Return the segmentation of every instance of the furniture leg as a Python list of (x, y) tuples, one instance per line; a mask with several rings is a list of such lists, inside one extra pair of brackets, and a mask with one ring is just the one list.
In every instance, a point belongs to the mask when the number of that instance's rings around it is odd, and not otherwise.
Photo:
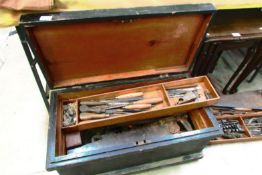
[(254, 54), (254, 47), (253, 49), (252, 47), (248, 49), (247, 52), (246, 56), (245, 57), (241, 63), (238, 67), (237, 69), (230, 78), (226, 85), (225, 86), (222, 91), (223, 94), (226, 94), (227, 93), (227, 89), (234, 80), (244, 68), (248, 63), (248, 61), (252, 59), (252, 55)]
[[(229, 93), (233, 93), (237, 92), (237, 88), (241, 83), (254, 69), (259, 63), (260, 65), (261, 60), (262, 52), (256, 52), (254, 56), (240, 75), (231, 88), (229, 92)], [(261, 48), (258, 49), (261, 50)], [(262, 44), (261, 45), (262, 47)]]
[(216, 49), (219, 50), (213, 55), (215, 55), (213, 59), (214, 60), (209, 68), (208, 72), (211, 73), (213, 73), (214, 70), (220, 57), (223, 52), (223, 51), (219, 49), (220, 50)]
[(198, 58), (195, 63), (194, 66), (192, 73), (193, 76), (199, 76), (200, 74), (201, 67), (202, 67), (204, 62), (206, 62), (207, 58), (207, 54), (210, 47), (210, 44), (209, 43), (205, 43)]
[(262, 60), (260, 64), (258, 67), (257, 67), (255, 71), (251, 77), (248, 81), (248, 83), (252, 82), (258, 73), (259, 71), (262, 67)]
[(210, 43), (210, 46), (207, 52), (207, 54), (205, 58), (205, 61), (207, 62), (201, 62), (203, 63), (200, 68), (201, 68), (200, 71), (200, 75), (206, 75), (208, 73), (209, 67), (210, 65), (211, 67), (212, 59), (214, 59), (213, 56), (214, 54), (212, 53), (216, 52), (216, 51), (218, 44), (216, 43)]

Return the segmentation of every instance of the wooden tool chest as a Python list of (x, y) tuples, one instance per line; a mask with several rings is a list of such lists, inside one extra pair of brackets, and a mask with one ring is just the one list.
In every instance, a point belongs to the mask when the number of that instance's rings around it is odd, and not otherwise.
[(188, 78), (194, 59), (205, 33), (207, 27), (215, 10), (211, 4), (201, 4), (199, 5), (186, 5), (104, 10), (23, 15), (17, 29), (23, 46), (43, 97), (46, 97), (43, 86), (40, 82), (38, 64), (50, 90), (50, 107), (47, 100), (44, 101), (49, 109), (50, 117), (48, 135), (47, 170), (56, 170), (61, 174), (92, 174), (101, 173), (170, 158), (201, 151), (208, 143), (212, 139), (221, 134), (218, 124), (213, 115), (206, 106), (215, 104), (218, 100), (219, 96), (206, 76)]

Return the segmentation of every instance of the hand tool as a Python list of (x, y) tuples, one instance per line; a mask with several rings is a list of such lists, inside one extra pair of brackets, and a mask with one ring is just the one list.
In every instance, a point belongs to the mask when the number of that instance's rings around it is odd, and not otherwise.
[(167, 89), (167, 90), (170, 95), (175, 94), (186, 94), (188, 92), (196, 91), (202, 88), (198, 85), (196, 85), (196, 86), (184, 88), (173, 88)]
[(194, 101), (196, 101), (199, 97), (198, 90), (199, 90), (202, 88), (198, 85), (196, 85), (196, 86), (184, 88), (176, 88), (168, 89), (168, 93), (169, 97), (174, 98), (174, 103), (177, 104), (181, 104), (188, 103)]
[(151, 143), (151, 138), (160, 138), (181, 132), (180, 131), (179, 127), (176, 123), (176, 116), (169, 116), (171, 117), (166, 117), (158, 119), (153, 119), (141, 121), (138, 121), (134, 123), (130, 123), (113, 127), (109, 127), (97, 129), (96, 130), (83, 132), (83, 145), (71, 149), (67, 149), (67, 154), (74, 154), (93, 151), (94, 150), (99, 150), (104, 149), (108, 150), (107, 148), (119, 149), (124, 144), (135, 146), (140, 146), (140, 144), (146, 144)]
[(79, 109), (81, 113), (88, 112), (96, 113), (100, 114), (101, 113), (105, 113), (106, 109), (104, 108), (94, 107), (90, 107), (83, 105), (82, 104), (79, 108)]
[(200, 85), (195, 84), (195, 85), (182, 86), (176, 87), (167, 87), (164, 89), (169, 90), (175, 90), (179, 89), (177, 90), (182, 89), (187, 89), (185, 90), (192, 89), (190, 90), (191, 92), (193, 88), (194, 89)]
[(126, 98), (116, 99), (116, 98), (104, 100), (99, 100), (102, 102), (104, 102), (108, 104), (109, 103), (114, 104), (112, 103), (117, 103), (132, 102), (141, 100), (144, 98), (141, 96), (137, 96), (139, 97), (134, 97)]
[(229, 110), (231, 111), (213, 111), (213, 114), (217, 116), (226, 115), (237, 115), (246, 114), (246, 112), (237, 111), (233, 111)]
[(238, 120), (234, 120), (225, 119), (218, 121), (220, 128), (222, 128), (222, 129), (224, 133), (222, 136), (223, 138), (228, 139), (240, 138), (244, 136), (245, 131), (240, 125), (239, 121)]
[(252, 128), (257, 128), (262, 127), (262, 123), (253, 123), (251, 124), (246, 124), (247, 127)]
[(117, 99), (124, 99), (128, 98), (139, 97), (143, 96), (143, 92), (134, 92), (136, 93), (132, 93), (120, 95), (115, 98)]
[(100, 114), (104, 114), (102, 113), (108, 114), (112, 114), (110, 115), (117, 114), (126, 114), (134, 112), (139, 112), (142, 110), (135, 110), (119, 109), (105, 109), (93, 108), (89, 108), (86, 110), (80, 112), (83, 113), (87, 113), (85, 112)]
[(246, 124), (247, 128), (248, 128), (252, 136), (261, 136), (262, 134), (262, 116), (255, 116), (257, 117), (249, 118), (244, 120)]
[(215, 115), (219, 116), (220, 115), (238, 115), (245, 114), (249, 113), (262, 111), (262, 109), (254, 108), (240, 108), (236, 107), (220, 106), (212, 106), (212, 110), (214, 114)]
[(212, 96), (210, 92), (206, 91), (204, 91), (204, 92), (206, 99), (212, 99)]
[(141, 100), (133, 102), (118, 102), (108, 103), (109, 105), (110, 106), (106, 109), (111, 109), (120, 108), (124, 107), (128, 105), (141, 104), (150, 104), (152, 105), (163, 102), (163, 99), (159, 97), (157, 97), (155, 98), (141, 99)]
[(245, 120), (247, 121), (247, 124), (253, 124), (262, 123), (262, 117), (255, 117), (253, 118)]
[(116, 109), (121, 108), (130, 104), (128, 103), (124, 104), (122, 104), (109, 106), (105, 109)]
[(80, 104), (82, 105), (93, 106), (106, 105), (108, 104), (106, 102), (96, 101), (81, 101)]
[(224, 106), (210, 106), (214, 109), (221, 110), (227, 110), (236, 111), (251, 112), (257, 112), (262, 111), (262, 108), (242, 108), (238, 107)]
[(191, 125), (188, 120), (188, 115), (185, 115), (177, 117), (177, 122), (179, 123), (183, 126), (186, 131), (192, 131), (193, 129)]
[(63, 126), (66, 127), (73, 125), (76, 123), (76, 107), (75, 103), (70, 103), (63, 105)]
[(226, 133), (222, 135), (223, 138), (228, 139), (240, 138), (243, 137), (243, 134), (237, 133)]
[(110, 115), (108, 114), (101, 114), (87, 113), (80, 113), (80, 119), (83, 120), (91, 120), (98, 119), (102, 119), (110, 117)]
[(135, 110), (141, 110), (150, 108), (153, 106), (150, 104), (130, 104), (132, 105), (128, 105), (123, 107), (124, 109)]
[(117, 99), (104, 100), (96, 101), (81, 101), (80, 103), (81, 107), (82, 105), (91, 106), (111, 106), (113, 109), (115, 105), (116, 106), (122, 106), (127, 105), (132, 102), (135, 101), (141, 100), (144, 98), (140, 97), (131, 97), (133, 98)]
[(79, 111), (82, 112), (87, 112), (88, 111), (90, 107), (89, 107), (86, 105), (80, 105), (79, 107)]
[(172, 123), (168, 125), (169, 131), (171, 134), (175, 134), (180, 132), (180, 127), (176, 121), (172, 122)]
[(163, 102), (163, 99), (161, 97), (158, 97), (154, 98), (150, 98), (142, 100), (140, 100), (133, 103), (135, 104), (157, 104)]
[(141, 92), (137, 92), (135, 93), (131, 93), (117, 96), (115, 99), (110, 99), (95, 101), (82, 101), (81, 100), (79, 109), (81, 113), (80, 114), (80, 119), (83, 120), (91, 120), (105, 118), (118, 114), (127, 114), (131, 113), (140, 112), (144, 110), (146, 110), (152, 107), (152, 105), (157, 104), (163, 102), (163, 100), (161, 97), (157, 97), (153, 98), (143, 99), (143, 93)]
[(182, 104), (191, 102), (196, 100), (197, 98), (196, 94), (190, 91), (188, 92), (184, 95), (184, 96), (179, 98), (178, 104)]
[(95, 106), (109, 105), (112, 106), (123, 104), (127, 105), (125, 104), (135, 101), (141, 100), (144, 99), (140, 96), (141, 97), (131, 97), (127, 98), (113, 99), (106, 100), (90, 101), (80, 101), (80, 105)]

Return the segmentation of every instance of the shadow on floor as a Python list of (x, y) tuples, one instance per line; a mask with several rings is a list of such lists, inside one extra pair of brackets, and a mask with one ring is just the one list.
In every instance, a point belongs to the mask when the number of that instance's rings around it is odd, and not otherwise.
[[(238, 49), (236, 50), (224, 51), (219, 60), (217, 64), (213, 73), (208, 75), (218, 92), (222, 95), (222, 90), (232, 75), (244, 58), (245, 53), (246, 49)], [(249, 91), (262, 90), (262, 70), (260, 70), (255, 79), (250, 83), (246, 82), (253, 75), (251, 74), (242, 82), (238, 88), (238, 92), (244, 92)]]

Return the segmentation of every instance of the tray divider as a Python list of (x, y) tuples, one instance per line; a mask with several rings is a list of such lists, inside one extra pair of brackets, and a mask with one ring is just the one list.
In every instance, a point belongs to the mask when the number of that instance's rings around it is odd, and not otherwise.
[(76, 124), (74, 125), (78, 125), (80, 116), (79, 115), (79, 104), (80, 102), (79, 101), (81, 100), (77, 99), (76, 100), (75, 104), (76, 102)]
[(240, 123), (241, 123), (245, 130), (245, 134), (249, 137), (253, 137), (252, 136), (250, 132), (243, 119), (240, 115), (239, 117)]
[(164, 93), (164, 97), (167, 102), (168, 106), (172, 106), (171, 100), (170, 99), (165, 88), (165, 85), (163, 83), (161, 84), (163, 95)]
[(58, 129), (56, 139), (58, 143), (58, 147), (56, 147), (57, 151), (56, 150), (56, 155), (64, 155), (66, 154), (65, 143), (65, 135), (63, 133), (63, 123), (62, 125), (63, 121), (63, 105), (66, 101), (65, 100), (61, 100), (58, 104), (58, 108), (57, 115), (59, 116), (57, 120), (58, 124), (57, 125)]

